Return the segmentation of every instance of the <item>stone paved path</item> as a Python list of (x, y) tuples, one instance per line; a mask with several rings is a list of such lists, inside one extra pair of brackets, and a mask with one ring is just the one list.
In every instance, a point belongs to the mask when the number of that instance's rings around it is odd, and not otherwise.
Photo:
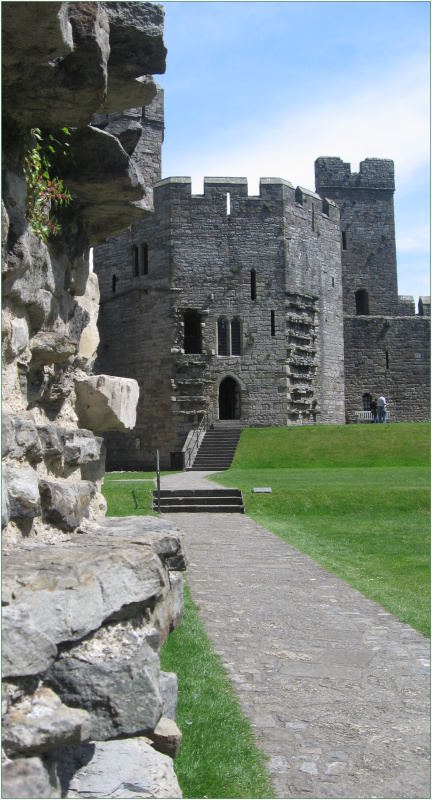
[[(220, 655), (241, 704), (254, 729), (258, 746), (269, 756), (268, 766), (277, 798), (430, 798), (429, 753), (430, 734), (429, 689), (430, 682), (429, 641), (246, 516), (235, 514), (178, 514), (168, 517), (184, 531), (189, 564), (187, 575), (192, 594), (200, 609), (200, 615), (215, 651)], [(162, 489), (210, 487), (203, 473), (184, 473), (162, 478)]]

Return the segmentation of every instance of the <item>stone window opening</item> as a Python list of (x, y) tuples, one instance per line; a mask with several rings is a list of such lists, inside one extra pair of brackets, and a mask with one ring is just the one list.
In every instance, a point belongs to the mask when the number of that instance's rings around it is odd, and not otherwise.
[(231, 321), (222, 317), (218, 319), (217, 328), (217, 352), (218, 356), (241, 356), (242, 350), (242, 327), (240, 319), (234, 317)]
[(312, 203), (312, 209), (311, 207), (312, 215), (311, 217), (312, 231), (316, 230), (315, 229), (315, 215), (314, 206)]
[(184, 352), (187, 354), (200, 354), (202, 351), (202, 339), (201, 316), (196, 310), (185, 311), (183, 320), (184, 324)]
[(369, 297), (367, 289), (360, 289), (355, 292), (356, 315), (369, 315)]
[(141, 243), (139, 246), (134, 244), (133, 251), (134, 278), (140, 276), (147, 275), (149, 270), (149, 252), (147, 243)]
[(363, 411), (370, 411), (371, 409), (371, 403), (372, 399), (370, 394), (368, 393), (364, 393), (362, 397), (362, 405)]
[(112, 292), (115, 293), (116, 291), (117, 278), (116, 274), (113, 274), (112, 279)]
[(231, 214), (231, 195), (229, 191), (226, 195), (226, 212), (227, 216), (230, 216)]
[(241, 356), (241, 324), (239, 318), (234, 318), (231, 322), (231, 355), (236, 356)]
[(251, 300), (256, 301), (257, 297), (256, 284), (256, 272), (253, 268), (250, 272), (250, 284), (251, 296)]
[(229, 356), (229, 328), (228, 321), (224, 318), (220, 318), (217, 325), (218, 343), (218, 356)]
[(342, 230), (344, 231), (341, 231), (342, 239), (342, 250), (346, 251), (347, 249), (347, 238), (346, 231)]
[(333, 276), (332, 278), (332, 288), (334, 288), (335, 284), (335, 280)]
[(148, 247), (147, 243), (142, 243), (140, 246), (140, 253), (141, 275), (148, 275)]
[(275, 321), (275, 311), (273, 310), (271, 310), (271, 335), (273, 338), (276, 334)]
[(389, 351), (387, 350), (385, 351), (386, 363), (386, 369), (389, 369)]

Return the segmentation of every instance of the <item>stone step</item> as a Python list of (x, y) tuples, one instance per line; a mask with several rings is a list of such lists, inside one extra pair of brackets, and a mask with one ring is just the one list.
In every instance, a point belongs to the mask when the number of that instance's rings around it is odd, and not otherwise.
[(240, 498), (242, 496), (240, 490), (227, 488), (229, 489), (195, 489), (188, 490), (184, 489), (180, 490), (161, 490), (160, 493), (161, 498), (184, 497), (214, 497), (225, 498), (234, 496)]
[[(160, 512), (165, 513), (244, 513), (244, 506), (241, 491), (234, 489), (210, 490), (162, 490), (160, 496)], [(153, 490), (153, 510), (158, 511), (158, 502), (157, 491)]]
[(225, 421), (220, 422), (214, 424), (218, 426), (206, 432), (200, 446), (194, 461), (190, 469), (197, 471), (208, 470), (225, 470), (229, 468), (233, 460), (242, 429), (236, 424), (234, 428), (230, 422), (226, 425)]
[(219, 505), (215, 506), (207, 505), (189, 505), (169, 506), (163, 507), (161, 504), (161, 513), (244, 513), (244, 509), (243, 506), (225, 506)]

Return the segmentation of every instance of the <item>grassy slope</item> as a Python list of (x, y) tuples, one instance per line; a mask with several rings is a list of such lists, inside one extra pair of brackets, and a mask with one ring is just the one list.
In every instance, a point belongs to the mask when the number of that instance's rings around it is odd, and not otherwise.
[[(240, 488), (244, 493), (246, 512), (260, 523), (344, 579), (356, 588), (426, 635), (430, 632), (429, 556), (430, 552), (429, 478), (430, 426), (425, 424), (399, 424), (384, 426), (325, 426), (279, 429), (250, 429), (244, 430), (232, 469), (217, 477), (218, 482)], [(272, 486), (272, 495), (252, 495), (253, 486)]]

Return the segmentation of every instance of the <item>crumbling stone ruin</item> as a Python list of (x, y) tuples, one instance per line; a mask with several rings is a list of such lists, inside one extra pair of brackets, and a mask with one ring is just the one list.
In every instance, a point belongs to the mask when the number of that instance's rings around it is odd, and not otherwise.
[[(89, 249), (152, 211), (152, 164), (142, 159), (142, 171), (128, 154), (136, 138), (136, 125), (117, 138), (115, 124), (104, 130), (89, 123), (128, 107), (145, 108), (157, 94), (152, 74), (164, 72), (163, 11), (157, 4), (127, 2), (3, 3), (3, 171), (2, 238), (3, 300), (2, 335), (3, 376), (2, 485), (3, 575), (3, 761), (2, 796), (6, 798), (182, 796), (171, 762), (181, 739), (175, 723), (177, 676), (160, 671), (160, 648), (182, 615), (182, 571), (185, 567), (181, 533), (154, 518), (105, 518), (106, 506), (100, 490), (104, 474), (105, 450), (101, 432), (134, 428), (139, 389), (135, 380), (92, 374), (99, 338), (96, 324), (99, 296), (96, 274), (89, 274)], [(31, 229), (26, 214), (25, 156), (34, 141), (33, 127), (56, 139), (64, 126), (70, 128), (70, 157), (52, 164), (53, 174), (61, 174), (73, 198), (59, 215), (61, 234), (45, 242)]]
[(357, 174), (338, 158), (316, 159), (316, 193), (279, 178), (261, 178), (259, 196), (249, 196), (246, 178), (206, 177), (202, 196), (192, 194), (190, 177), (161, 178), (161, 153), (163, 137), (163, 94), (161, 90), (142, 115), (134, 109), (135, 121), (142, 126), (142, 140), (154, 166), (154, 214), (96, 248), (93, 261), (101, 286), (100, 345), (95, 371), (103, 372), (112, 364), (118, 374), (137, 380), (141, 389), (135, 430), (122, 437), (114, 433), (106, 435), (109, 467), (134, 469), (153, 465), (155, 449), (160, 448), (163, 467), (182, 466), (187, 433), (204, 417), (208, 426), (220, 419), (236, 421), (245, 426), (354, 422), (382, 392), (386, 396), (391, 419), (398, 421), (429, 419), (430, 298), (421, 298), (416, 316), (412, 297), (398, 297), (393, 199), (394, 174), (393, 161), (370, 158), (363, 161)]

